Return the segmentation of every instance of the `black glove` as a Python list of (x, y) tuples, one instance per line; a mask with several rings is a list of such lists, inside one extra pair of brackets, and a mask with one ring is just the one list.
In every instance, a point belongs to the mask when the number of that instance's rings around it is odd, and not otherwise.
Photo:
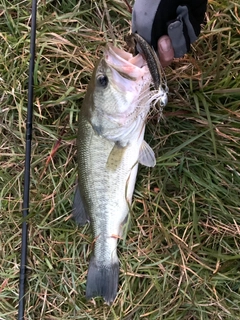
[(157, 50), (157, 42), (160, 37), (167, 34), (170, 37), (174, 51), (174, 57), (182, 57), (190, 48), (190, 44), (196, 40), (200, 32), (200, 26), (203, 21), (207, 4), (207, 0), (185, 0), (181, 1), (177, 0), (136, 0), (133, 8), (132, 27), (132, 33), (136, 32), (140, 35)]

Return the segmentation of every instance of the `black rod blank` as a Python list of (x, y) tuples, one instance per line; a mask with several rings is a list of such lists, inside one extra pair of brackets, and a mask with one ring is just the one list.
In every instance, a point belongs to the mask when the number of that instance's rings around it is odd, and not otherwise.
[(33, 107), (34, 74), (35, 60), (35, 50), (36, 26), (37, 0), (32, 0), (32, 11), (31, 28), (30, 51), (29, 75), (28, 90), (28, 103), (27, 110), (26, 133), (26, 138), (25, 161), (24, 181), (23, 200), (23, 209), (22, 216), (23, 214), (22, 231), (21, 254), (20, 272), (19, 285), (19, 297), (18, 316), (18, 320), (24, 320), (25, 298), (25, 281), (26, 277), (27, 255), (28, 233), (27, 222), (27, 218), (29, 211), (29, 203), (30, 181), (30, 175), (31, 153), (32, 129)]

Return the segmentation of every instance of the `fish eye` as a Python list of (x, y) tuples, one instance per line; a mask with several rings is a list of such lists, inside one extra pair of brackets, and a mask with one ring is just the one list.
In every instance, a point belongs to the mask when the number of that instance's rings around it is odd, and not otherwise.
[(98, 76), (97, 79), (98, 84), (105, 89), (107, 87), (108, 83), (108, 77), (105, 75), (102, 74)]

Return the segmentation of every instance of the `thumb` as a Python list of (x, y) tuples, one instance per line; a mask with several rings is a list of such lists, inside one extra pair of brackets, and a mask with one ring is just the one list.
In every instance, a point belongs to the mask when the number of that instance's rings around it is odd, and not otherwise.
[(158, 54), (161, 65), (164, 67), (168, 66), (172, 61), (174, 58), (174, 51), (172, 45), (171, 40), (168, 35), (163, 35), (165, 36), (160, 37), (158, 41)]

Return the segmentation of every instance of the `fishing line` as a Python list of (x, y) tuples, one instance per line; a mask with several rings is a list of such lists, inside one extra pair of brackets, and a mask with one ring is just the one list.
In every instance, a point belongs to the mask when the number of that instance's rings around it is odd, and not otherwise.
[(21, 257), (20, 267), (19, 290), (19, 299), (18, 316), (18, 320), (24, 320), (25, 296), (25, 282), (26, 276), (27, 254), (28, 230), (27, 222), (26, 222), (29, 211), (29, 202), (30, 180), (30, 172), (31, 152), (32, 130), (33, 104), (33, 95), (34, 77), (35, 55), (36, 24), (37, 0), (32, 0), (32, 10), (31, 27), (30, 50), (29, 74), (28, 93), (27, 119), (26, 124), (26, 138), (25, 161), (24, 181), (23, 200), (23, 210), (22, 214), (23, 218), (22, 227)]

